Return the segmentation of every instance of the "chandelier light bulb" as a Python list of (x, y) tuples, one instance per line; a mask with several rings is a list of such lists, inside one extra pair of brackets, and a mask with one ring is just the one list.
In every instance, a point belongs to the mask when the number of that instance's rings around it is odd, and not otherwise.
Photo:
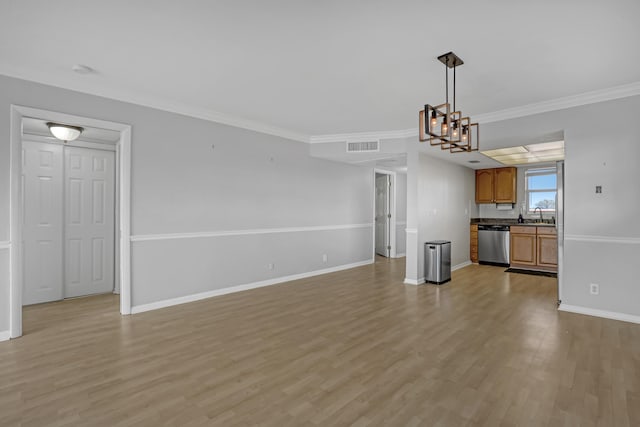
[(433, 128), (437, 126), (437, 119), (435, 111), (434, 110), (431, 116), (431, 127)]
[(448, 125), (446, 119), (447, 118), (445, 118), (442, 123), (441, 128), (441, 135), (445, 135), (448, 134)]

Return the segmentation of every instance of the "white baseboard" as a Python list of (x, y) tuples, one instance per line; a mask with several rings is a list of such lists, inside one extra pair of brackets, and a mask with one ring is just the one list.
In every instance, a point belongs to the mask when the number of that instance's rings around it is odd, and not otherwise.
[(324, 269), (292, 275), (279, 277), (262, 281), (256, 282), (199, 293), (155, 302), (131, 307), (131, 314), (135, 314), (172, 306), (196, 301), (217, 296), (258, 288), (310, 277), (340, 271), (374, 263), (373, 259), (364, 261), (342, 265)]
[[(424, 283), (425, 283), (425, 278), (423, 277), (416, 280), (407, 278), (404, 279), (404, 284), (413, 285), (420, 285)], [(451, 270), (453, 271), (472, 265), (471, 261), (466, 261), (464, 262), (459, 264), (452, 267)]]
[(450, 269), (453, 271), (455, 271), (462, 268), (466, 267), (473, 264), (472, 263), (470, 260), (464, 262), (454, 266)]
[(407, 256), (406, 255), (406, 253), (396, 253), (395, 258), (399, 258)]
[(592, 316), (628, 322), (633, 323), (640, 324), (640, 316), (633, 315), (622, 313), (609, 311), (590, 308), (565, 304), (561, 303), (558, 309), (560, 311), (568, 312)]
[(10, 331), (0, 331), (0, 342), (2, 341), (6, 341), (10, 339)]

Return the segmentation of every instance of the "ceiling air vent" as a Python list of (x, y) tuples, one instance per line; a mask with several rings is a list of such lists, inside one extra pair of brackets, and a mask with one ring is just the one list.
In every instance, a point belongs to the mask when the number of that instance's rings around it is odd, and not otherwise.
[(346, 146), (346, 152), (379, 152), (379, 140), (370, 140), (368, 141), (347, 141)]

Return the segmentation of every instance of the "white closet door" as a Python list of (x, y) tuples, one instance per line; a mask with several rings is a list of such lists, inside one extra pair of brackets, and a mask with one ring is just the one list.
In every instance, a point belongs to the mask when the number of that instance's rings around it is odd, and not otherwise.
[(65, 165), (65, 273), (64, 296), (71, 297), (110, 292), (114, 289), (114, 183), (115, 176), (114, 152), (73, 147), (66, 146), (64, 151)]
[(375, 187), (376, 196), (375, 205), (375, 252), (385, 257), (390, 257), (390, 197), (390, 175), (376, 175)]
[(23, 209), (23, 253), (24, 273), (23, 304), (26, 305), (63, 299), (63, 253), (62, 248), (63, 230), (62, 226), (63, 206), (63, 146), (37, 142), (24, 141), (22, 147), (23, 164), (22, 175)]

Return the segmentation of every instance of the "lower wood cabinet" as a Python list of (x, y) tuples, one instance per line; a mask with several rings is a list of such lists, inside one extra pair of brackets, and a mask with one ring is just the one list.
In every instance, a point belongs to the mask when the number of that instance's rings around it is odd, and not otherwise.
[(511, 234), (510, 250), (510, 264), (512, 265), (516, 264), (530, 266), (536, 266), (536, 233), (532, 234)]
[(537, 265), (539, 266), (557, 268), (557, 239), (555, 235), (537, 235)]
[(471, 262), (476, 263), (478, 262), (478, 225), (473, 223), (470, 227), (470, 258)]
[(511, 266), (517, 268), (532, 269), (550, 271), (557, 271), (557, 242), (556, 229), (552, 227), (518, 226), (512, 226), (510, 229), (510, 262)]

